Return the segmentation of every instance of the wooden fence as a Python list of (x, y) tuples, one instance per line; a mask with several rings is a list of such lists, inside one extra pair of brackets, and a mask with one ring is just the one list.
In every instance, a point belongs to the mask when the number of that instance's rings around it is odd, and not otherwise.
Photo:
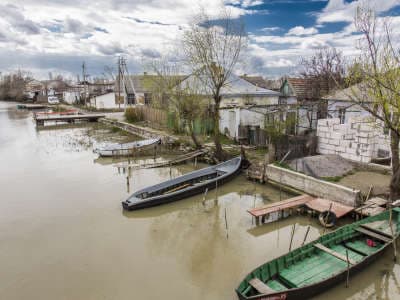
[(163, 110), (154, 108), (147, 106), (143, 105), (143, 106), (139, 105), (134, 108), (143, 116), (143, 120), (149, 122), (153, 125), (155, 125), (158, 127), (167, 127), (167, 112)]

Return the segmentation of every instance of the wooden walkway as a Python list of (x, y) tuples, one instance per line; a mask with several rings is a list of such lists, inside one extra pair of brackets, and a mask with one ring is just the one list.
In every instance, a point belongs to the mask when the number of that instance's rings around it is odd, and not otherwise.
[(170, 166), (179, 164), (196, 158), (204, 154), (204, 150), (198, 150), (185, 154), (184, 154), (173, 159), (159, 162), (146, 163), (142, 164), (125, 164), (121, 163), (119, 164), (115, 164), (114, 167), (121, 168), (142, 169), (156, 168)]
[(273, 203), (265, 205), (260, 207), (247, 210), (256, 220), (256, 225), (260, 224), (260, 217), (261, 219), (261, 223), (268, 223), (273, 222), (291, 215), (294, 209), (296, 209), (302, 206), (305, 206), (313, 212), (321, 213), (330, 210), (337, 218), (341, 218), (349, 213), (354, 210), (354, 208), (337, 202), (326, 199), (312, 197), (312, 196), (304, 194), (296, 197)]
[(387, 200), (377, 197), (375, 197), (368, 200), (361, 206), (354, 211), (356, 215), (356, 219), (360, 219), (364, 217), (372, 216), (378, 214), (382, 212), (386, 209), (385, 207), (387, 204)]
[(247, 210), (256, 220), (256, 224), (258, 225), (260, 221), (261, 216), (261, 223), (272, 222), (284, 217), (285, 217), (283, 212), (286, 210), (292, 210), (301, 206), (316, 198), (304, 194), (299, 196), (274, 203), (268, 204), (264, 206)]
[(93, 122), (98, 121), (98, 119), (103, 118), (106, 116), (103, 114), (77, 114), (75, 115), (36, 115), (34, 119), (35, 119), (36, 123), (37, 126), (44, 125), (46, 121), (64, 122), (70, 123), (74, 123), (75, 121), (79, 121), (83, 120)]

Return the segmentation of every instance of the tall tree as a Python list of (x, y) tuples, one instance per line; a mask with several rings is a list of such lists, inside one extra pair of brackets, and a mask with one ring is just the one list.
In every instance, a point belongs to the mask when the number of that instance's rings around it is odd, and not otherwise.
[(348, 83), (354, 85), (349, 96), (353, 101), (362, 107), (383, 124), (390, 132), (390, 145), (392, 156), (392, 171), (393, 173), (390, 184), (390, 200), (395, 200), (400, 199), (400, 168), (399, 155), (400, 133), (400, 49), (398, 43), (393, 43), (393, 34), (389, 23), (389, 19), (377, 18), (374, 12), (367, 7), (359, 7), (355, 17), (355, 23), (357, 30), (361, 33), (362, 37), (359, 42), (358, 46), (360, 53), (359, 57), (355, 60), (348, 79)]
[(220, 120), (220, 107), (222, 98), (221, 91), (223, 87), (227, 84), (240, 58), (240, 55), (247, 44), (247, 36), (245, 31), (243, 22), (239, 19), (232, 17), (230, 11), (225, 8), (222, 8), (217, 18), (212, 18), (203, 10), (197, 17), (188, 30), (184, 33), (183, 40), (183, 48), (188, 64), (192, 70), (192, 74), (197, 74), (198, 78), (202, 81), (208, 92), (213, 97), (213, 120), (214, 124), (213, 133), (214, 141), (216, 149), (215, 155), (217, 159), (222, 160), (224, 157), (220, 140), (219, 122)]
[(196, 148), (201, 148), (202, 146), (196, 135), (194, 128), (194, 124), (197, 119), (201, 118), (205, 108), (203, 104), (204, 93), (203, 92), (201, 86), (193, 82), (189, 85), (182, 82), (187, 76), (182, 76), (183, 72), (182, 63), (171, 62), (169, 59), (160, 59), (158, 60), (153, 60), (149, 65), (150, 70), (157, 75), (151, 75), (145, 76), (145, 84), (152, 93), (152, 104), (161, 108), (172, 110), (178, 114), (178, 120), (183, 123), (178, 125), (185, 129), (191, 137)]

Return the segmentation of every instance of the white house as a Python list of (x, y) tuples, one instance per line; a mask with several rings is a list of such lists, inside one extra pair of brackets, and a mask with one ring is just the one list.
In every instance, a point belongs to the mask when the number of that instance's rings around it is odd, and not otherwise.
[[(280, 92), (274, 91), (257, 86), (242, 78), (232, 74), (228, 79), (226, 84), (221, 88), (220, 119), (219, 126), (220, 132), (233, 139), (250, 141), (252, 135), (261, 129), (265, 129), (266, 124), (274, 120), (284, 121), (288, 116), (296, 118), (296, 109), (285, 101), (280, 101)], [(192, 75), (182, 81), (181, 85), (187, 85), (193, 88), (198, 85), (200, 94), (203, 94), (206, 100), (213, 106), (212, 93), (208, 88), (206, 75)]]

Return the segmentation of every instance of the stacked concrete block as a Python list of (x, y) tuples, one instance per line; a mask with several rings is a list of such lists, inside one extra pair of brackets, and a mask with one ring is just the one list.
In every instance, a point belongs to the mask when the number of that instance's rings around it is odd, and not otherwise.
[(336, 154), (350, 160), (366, 163), (371, 162), (372, 158), (377, 156), (378, 149), (389, 149), (389, 140), (388, 136), (383, 135), (383, 129), (380, 123), (370, 121), (372, 118), (358, 117), (353, 117), (348, 120), (348, 123), (340, 124), (340, 120), (337, 118), (318, 120), (317, 134), (318, 138), (318, 152), (321, 154)]

